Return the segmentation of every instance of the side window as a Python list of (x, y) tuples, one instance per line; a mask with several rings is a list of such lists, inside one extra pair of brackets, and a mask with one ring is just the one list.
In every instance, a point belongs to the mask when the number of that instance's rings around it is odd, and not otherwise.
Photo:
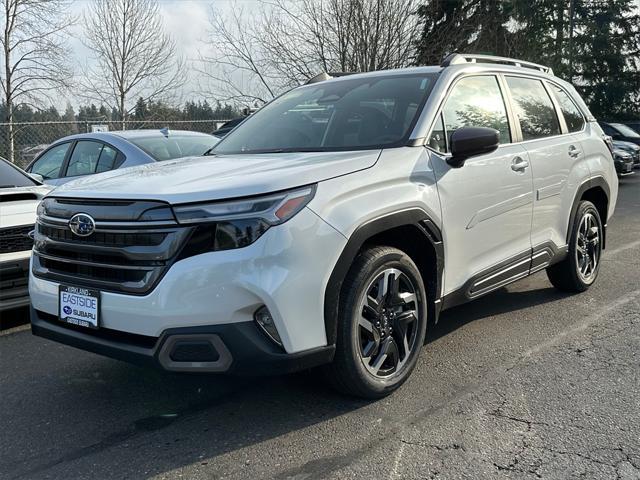
[(510, 90), (514, 105), (515, 112), (519, 120), (524, 141), (531, 140), (561, 134), (558, 118), (554, 106), (541, 81), (536, 79), (517, 77), (507, 77), (506, 80)]
[(500, 143), (511, 143), (511, 137), (504, 100), (496, 76), (487, 76), (463, 77), (454, 87), (443, 108), (444, 123), (446, 128), (446, 134), (450, 143), (452, 133), (459, 128), (467, 126), (494, 128), (500, 132)]
[(115, 149), (107, 145), (104, 145), (100, 154), (97, 165), (96, 172), (97, 173), (108, 171), (114, 168), (115, 161), (118, 153)]
[(583, 115), (573, 101), (565, 91), (556, 85), (551, 84), (550, 87), (558, 102), (568, 128), (569, 132), (577, 132), (583, 129), (585, 122)]
[(96, 170), (96, 168), (103, 144), (93, 141), (78, 141), (71, 156), (67, 170), (66, 176), (75, 176), (93, 174)]
[(54, 179), (59, 178), (61, 168), (71, 143), (64, 143), (54, 147), (45, 152), (32, 166), (30, 170), (31, 173), (41, 174), (44, 179)]
[(433, 149), (444, 154), (447, 150), (447, 145), (445, 136), (445, 132), (443, 119), (443, 115), (441, 113), (437, 119), (429, 138), (429, 146)]

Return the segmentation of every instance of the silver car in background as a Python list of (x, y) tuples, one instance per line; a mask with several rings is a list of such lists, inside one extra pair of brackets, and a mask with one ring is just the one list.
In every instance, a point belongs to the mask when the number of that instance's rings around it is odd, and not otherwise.
[(219, 139), (212, 135), (197, 132), (161, 129), (163, 130), (133, 130), (77, 134), (65, 137), (53, 143), (36, 158), (25, 170), (29, 173), (42, 176), (44, 182), (51, 185), (60, 185), (79, 177), (112, 170), (189, 156), (198, 156), (204, 154), (216, 145)]

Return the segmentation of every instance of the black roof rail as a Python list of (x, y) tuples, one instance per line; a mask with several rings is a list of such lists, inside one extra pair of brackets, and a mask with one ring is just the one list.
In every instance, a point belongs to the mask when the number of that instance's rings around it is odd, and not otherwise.
[(488, 63), (510, 65), (518, 67), (533, 69), (552, 75), (553, 75), (553, 70), (549, 67), (531, 62), (505, 57), (480, 54), (469, 54), (453, 53), (446, 56), (443, 60), (440, 66), (445, 68), (451, 65), (454, 65), (468, 63)]
[(306, 85), (322, 82), (331, 79), (354, 74), (356, 72), (323, 72), (306, 81), (305, 84)]

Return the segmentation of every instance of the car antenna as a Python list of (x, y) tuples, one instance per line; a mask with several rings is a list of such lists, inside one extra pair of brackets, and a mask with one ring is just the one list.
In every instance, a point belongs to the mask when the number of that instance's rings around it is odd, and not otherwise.
[(164, 138), (168, 138), (169, 134), (169, 128), (167, 127), (163, 127), (165, 128), (160, 129), (160, 132), (166, 137)]

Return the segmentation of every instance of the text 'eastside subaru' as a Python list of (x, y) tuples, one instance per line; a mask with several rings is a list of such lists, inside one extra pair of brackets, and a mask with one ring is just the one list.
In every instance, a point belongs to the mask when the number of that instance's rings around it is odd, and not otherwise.
[(576, 90), (543, 66), (504, 58), (453, 54), (437, 66), (318, 78), (273, 100), (228, 134), (208, 155), (124, 169), (74, 181), (53, 191), (39, 206), (30, 281), (32, 331), (36, 335), (115, 358), (174, 371), (262, 374), (289, 372), (321, 365), (326, 378), (342, 392), (378, 399), (399, 387), (412, 374), (428, 330), (443, 309), (477, 298), (544, 268), (555, 287), (574, 292), (584, 291), (596, 280), (606, 242), (606, 225), (615, 208), (618, 186), (610, 144)]

